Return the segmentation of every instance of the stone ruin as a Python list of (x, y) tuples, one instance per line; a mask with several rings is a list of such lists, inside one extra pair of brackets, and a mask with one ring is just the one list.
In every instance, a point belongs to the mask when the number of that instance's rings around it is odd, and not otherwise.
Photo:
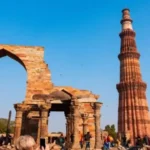
[[(44, 58), (44, 48), (36, 46), (26, 46), (4, 45), (0, 45), (0, 57), (8, 56), (17, 61), (23, 66), (27, 73), (27, 81), (26, 94), (25, 98), (22, 103), (13, 104), (16, 111), (15, 126), (14, 138), (13, 141), (15, 142), (17, 138), (21, 135), (29, 134), (29, 135), (33, 136), (38, 144), (41, 138), (45, 138), (47, 142), (48, 136), (48, 118), (52, 111), (63, 111), (66, 118), (66, 135), (67, 139), (66, 144), (67, 149), (80, 149), (79, 141), (81, 134), (85, 135), (88, 131), (92, 134), (91, 145), (92, 149), (101, 149), (100, 118), (100, 110), (102, 103), (97, 101), (99, 97), (91, 92), (86, 90), (81, 90), (67, 86), (56, 86), (52, 83), (51, 78), (51, 74), (47, 64), (45, 63)], [(73, 135), (74, 139), (73, 143), (71, 143), (71, 135)]]

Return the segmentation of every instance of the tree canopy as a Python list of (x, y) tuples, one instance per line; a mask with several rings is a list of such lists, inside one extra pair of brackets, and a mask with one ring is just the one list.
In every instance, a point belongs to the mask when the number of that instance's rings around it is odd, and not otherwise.
[[(7, 125), (8, 119), (2, 118), (0, 118), (0, 133), (6, 133), (7, 131)], [(10, 129), (9, 133), (14, 133), (14, 121), (10, 121)]]
[(115, 140), (117, 137), (117, 135), (115, 125), (114, 124), (112, 125), (106, 125), (105, 127), (105, 131), (107, 131), (109, 135), (113, 137)]

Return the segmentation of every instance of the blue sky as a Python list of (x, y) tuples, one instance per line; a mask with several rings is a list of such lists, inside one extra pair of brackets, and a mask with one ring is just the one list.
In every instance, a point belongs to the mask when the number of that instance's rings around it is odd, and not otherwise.
[[(134, 21), (133, 23), (133, 27), (137, 34), (136, 38), (138, 49), (141, 54), (141, 58), (140, 60), (143, 79), (148, 84), (147, 97), (150, 105), (150, 71), (149, 67), (150, 61), (150, 52), (149, 48), (150, 40), (149, 36), (150, 32), (149, 20), (150, 12), (149, 8), (150, 4), (149, 0), (103, 0), (23, 0), (6, 0), (0, 2), (1, 7), (0, 12), (0, 43), (5, 44), (30, 45), (34, 46), (37, 45), (45, 47), (45, 60), (49, 65), (52, 76), (52, 80), (55, 85), (68, 85), (77, 88), (90, 90), (100, 95), (99, 101), (103, 102), (104, 104), (101, 111), (102, 115), (101, 122), (101, 127), (103, 128), (108, 124), (117, 124), (118, 93), (116, 89), (116, 85), (119, 81), (119, 61), (117, 57), (120, 51), (120, 39), (118, 34), (121, 30), (120, 20), (122, 16), (121, 11), (124, 8), (128, 7), (131, 11), (131, 16)], [(26, 73), (23, 67), (18, 63), (7, 57), (0, 59), (0, 89), (1, 93), (0, 106), (0, 117), (7, 117), (10, 109), (12, 110), (14, 119), (15, 113), (13, 106), (14, 103), (20, 102), (24, 99), (26, 87)], [(49, 127), (50, 131), (56, 131), (65, 130), (65, 122), (63, 113), (52, 113), (51, 115)]]

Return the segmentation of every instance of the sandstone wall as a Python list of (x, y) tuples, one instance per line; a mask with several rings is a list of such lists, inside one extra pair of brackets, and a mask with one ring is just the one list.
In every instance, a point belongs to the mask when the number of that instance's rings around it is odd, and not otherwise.
[[(94, 111), (93, 104), (90, 102), (86, 103), (81, 103), (80, 106), (79, 110), (81, 115), (83, 114), (87, 114), (87, 120), (84, 122), (87, 124), (86, 128), (87, 132), (90, 132), (92, 136), (91, 141), (91, 147), (94, 147), (95, 143), (95, 122)], [(79, 134), (79, 140), (80, 138), (80, 133), (84, 134), (83, 131), (83, 119), (81, 118), (80, 117), (78, 126)]]
[(7, 55), (13, 59), (14, 59), (17, 61), (26, 69), (27, 73), (27, 83), (26, 96), (24, 100), (26, 103), (30, 103), (31, 99), (32, 101), (32, 96), (35, 94), (48, 94), (52, 87), (53, 86), (51, 82), (51, 75), (47, 65), (44, 61), (44, 48), (42, 47), (36, 47), (24, 46), (0, 45), (0, 57)]

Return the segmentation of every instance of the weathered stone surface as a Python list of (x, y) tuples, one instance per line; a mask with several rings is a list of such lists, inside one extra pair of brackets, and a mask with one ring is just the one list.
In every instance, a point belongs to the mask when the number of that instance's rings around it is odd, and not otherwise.
[(44, 61), (43, 59), (44, 57), (44, 48), (42, 47), (32, 46), (34, 47), (28, 46), (24, 46), (6, 45), (0, 45), (0, 57), (6, 56), (7, 55), (13, 59), (14, 59), (20, 63), (26, 70), (27, 74), (27, 83), (26, 92), (26, 96), (24, 100), (26, 103), (30, 103), (31, 100), (32, 102), (32, 97), (34, 94), (38, 94), (40, 93), (44, 94), (48, 94), (51, 89), (52, 89), (53, 85), (51, 82), (51, 75), (47, 65)]
[(146, 96), (146, 89), (147, 85), (143, 82), (140, 70), (140, 66), (139, 59), (140, 55), (137, 50), (136, 45), (135, 37), (135, 33), (132, 28), (132, 21), (129, 14), (129, 10), (125, 9), (123, 12), (123, 19), (121, 20), (122, 26), (122, 32), (120, 33), (121, 41), (121, 50), (119, 56), (118, 55), (120, 62), (120, 82), (121, 83), (117, 84), (117, 89), (119, 93), (119, 98), (118, 119), (118, 129), (119, 133), (124, 135), (130, 134), (130, 136), (132, 144), (136, 143), (135, 142), (135, 139), (138, 135), (142, 137), (146, 135), (150, 136), (150, 122), (148, 106)]
[[(22, 103), (14, 105), (16, 112), (15, 128), (14, 139), (14, 143), (19, 136), (27, 134), (32, 135), (39, 145), (39, 137), (45, 138), (47, 142), (48, 134), (48, 117), (51, 110), (52, 106), (58, 104), (62, 104), (62, 108), (67, 101), (68, 103), (65, 112), (67, 123), (66, 125), (68, 141), (67, 147), (74, 149), (80, 149), (79, 145), (79, 141), (82, 135), (89, 131), (92, 135), (91, 144), (91, 149), (97, 149), (99, 144), (100, 140), (97, 140), (97, 135), (99, 135), (100, 123), (99, 118), (100, 116), (95, 117), (96, 113), (100, 113), (100, 106), (97, 110), (95, 105), (99, 96), (94, 94), (90, 91), (86, 90), (80, 90), (72, 87), (66, 86), (54, 86), (51, 80), (51, 74), (47, 64), (44, 61), (44, 48), (37, 46), (28, 46), (6, 45), (0, 45), (0, 57), (8, 56), (17, 61), (24, 67), (27, 73), (27, 81), (26, 94), (25, 98)], [(69, 136), (74, 135), (74, 140), (72, 143)]]

